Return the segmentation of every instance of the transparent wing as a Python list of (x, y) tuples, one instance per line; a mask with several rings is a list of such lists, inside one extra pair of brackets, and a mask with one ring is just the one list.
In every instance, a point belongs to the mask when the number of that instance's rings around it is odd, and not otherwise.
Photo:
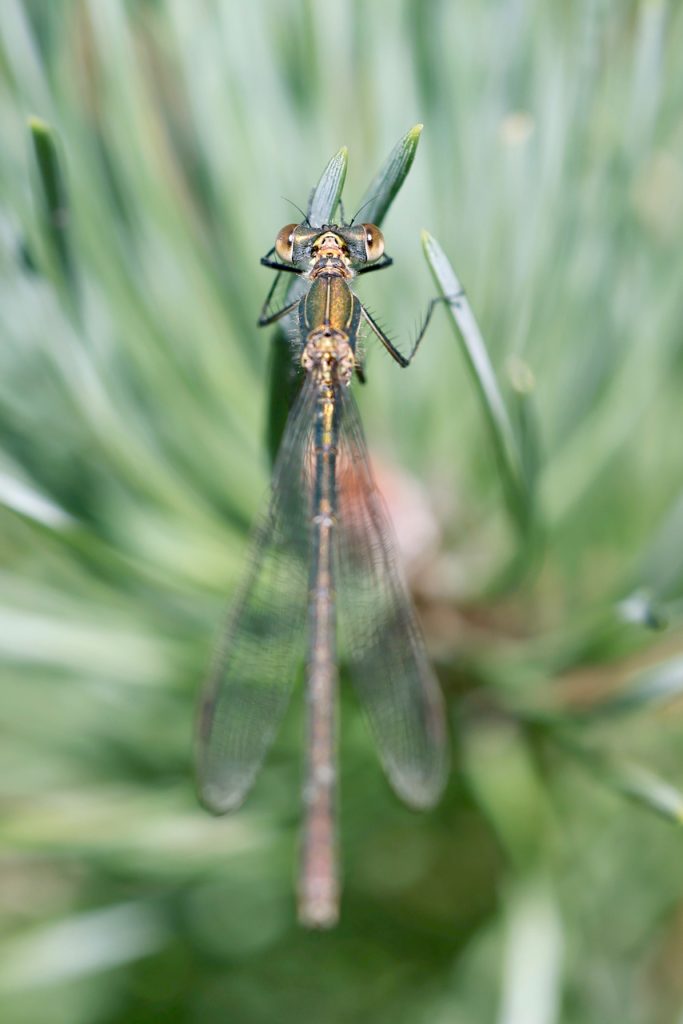
[(265, 515), (255, 529), (250, 546), (249, 567), (230, 612), (227, 626), (200, 702), (197, 743), (197, 773), (199, 793), (205, 805), (218, 814), (231, 810), (241, 803), (252, 784), (287, 707), (298, 666), (303, 657), (309, 557), (310, 482), (316, 395), (314, 382), (306, 381), (288, 419), (273, 474), (271, 499)]
[(444, 703), (434, 672), (429, 664), (423, 638), (397, 555), (393, 532), (384, 503), (372, 476), (363, 432), (355, 402), (348, 389), (342, 388), (338, 485), (337, 579), (340, 631), (353, 684), (367, 713), (385, 772), (398, 795), (411, 806), (426, 807), (437, 802), (446, 780), (448, 747)]

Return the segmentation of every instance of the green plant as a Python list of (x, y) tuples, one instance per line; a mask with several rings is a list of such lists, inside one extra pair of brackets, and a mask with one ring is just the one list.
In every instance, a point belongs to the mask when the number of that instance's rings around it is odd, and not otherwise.
[[(3, 1021), (91, 1024), (101, 1021), (421, 1020), (657, 1024), (681, 1015), (680, 958), (681, 619), (683, 584), (680, 442), (683, 137), (681, 130), (683, 15), (668, 3), (423, 3), (242, 5), (219, 3), (5, 0), (0, 21), (0, 480), (3, 910), (0, 981)], [(254, 325), (268, 281), (257, 260), (289, 215), (281, 194), (305, 206), (309, 185), (342, 141), (351, 155), (346, 193), (360, 205), (365, 178), (408, 126), (426, 124), (414, 169), (383, 228), (397, 266), (362, 289), (398, 337), (432, 293), (417, 234), (424, 223), (456, 269), (479, 323), (505, 414), (494, 435), (446, 312), (439, 311), (415, 363), (405, 374), (372, 352), (361, 402), (371, 448), (386, 490), (419, 495), (408, 536), (424, 536), (410, 569), (428, 638), (452, 713), (457, 755), (444, 803), (431, 816), (413, 817), (386, 792), (360, 713), (345, 696), (342, 745), (342, 823), (345, 896), (340, 929), (321, 939), (295, 927), (290, 883), (299, 801), (300, 706), (295, 706), (249, 804), (235, 817), (213, 821), (196, 806), (189, 765), (193, 705), (225, 603), (240, 573), (247, 532), (268, 484), (268, 340)], [(430, 239), (425, 244), (437, 280), (450, 272)]]

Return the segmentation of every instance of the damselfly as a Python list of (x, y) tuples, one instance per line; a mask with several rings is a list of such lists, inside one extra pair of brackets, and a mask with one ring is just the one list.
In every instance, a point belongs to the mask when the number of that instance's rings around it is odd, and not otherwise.
[(286, 709), (298, 667), (306, 658), (307, 744), (304, 793), (305, 815), (299, 886), (299, 916), (303, 924), (325, 928), (336, 923), (340, 889), (336, 842), (336, 783), (338, 686), (337, 623), (343, 636), (347, 670), (369, 719), (385, 772), (398, 795), (412, 807), (429, 807), (439, 798), (446, 776), (447, 740), (443, 702), (400, 565), (386, 509), (374, 481), (357, 408), (349, 387), (354, 375), (363, 380), (363, 361), (358, 341), (363, 327), (373, 333), (400, 366), (407, 366), (415, 354), (434, 307), (434, 299), (408, 358), (401, 354), (350, 288), (354, 277), (391, 266), (380, 230), (372, 224), (330, 224), (315, 227), (308, 220), (282, 228), (262, 264), (274, 270), (300, 276), (306, 291), (273, 310), (273, 285), (258, 321), (263, 326), (290, 316), (295, 321), (293, 355), (305, 378), (288, 418), (274, 470), (269, 506), (252, 539), (250, 566), (235, 600), (221, 649), (203, 694), (199, 717), (198, 778), (202, 801), (217, 814), (237, 808), (249, 790)]

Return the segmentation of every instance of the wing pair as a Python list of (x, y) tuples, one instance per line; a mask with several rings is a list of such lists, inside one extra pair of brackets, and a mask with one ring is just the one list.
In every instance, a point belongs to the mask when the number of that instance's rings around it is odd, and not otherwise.
[[(199, 791), (205, 805), (220, 814), (239, 806), (250, 788), (286, 710), (298, 669), (305, 656), (310, 553), (310, 498), (314, 459), (314, 430), (317, 390), (314, 381), (306, 380), (289, 417), (274, 471), (270, 503), (252, 538), (249, 569), (238, 593), (200, 705), (197, 763)], [(440, 796), (446, 776), (447, 741), (443, 700), (428, 659), (409, 593), (396, 555), (394, 539), (385, 506), (373, 480), (357, 406), (348, 388), (339, 387), (339, 440), (335, 577), (340, 625), (350, 676), (369, 720), (385, 772), (398, 795), (412, 807), (431, 806)]]

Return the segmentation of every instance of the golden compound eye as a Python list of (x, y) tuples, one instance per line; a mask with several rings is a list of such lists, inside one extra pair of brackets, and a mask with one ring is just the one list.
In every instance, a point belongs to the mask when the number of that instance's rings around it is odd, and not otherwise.
[(364, 224), (367, 258), (368, 262), (373, 262), (381, 258), (384, 253), (384, 239), (382, 234), (378, 227), (372, 224)]
[(280, 230), (275, 241), (275, 249), (278, 256), (285, 262), (291, 262), (293, 254), (294, 232), (298, 224), (288, 224)]

